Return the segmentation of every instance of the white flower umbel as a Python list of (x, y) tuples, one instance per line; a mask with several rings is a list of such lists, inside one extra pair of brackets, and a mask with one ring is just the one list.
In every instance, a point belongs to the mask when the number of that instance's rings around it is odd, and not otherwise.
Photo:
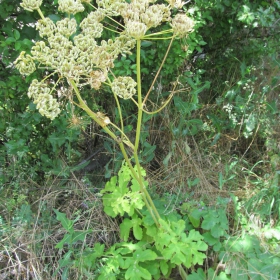
[(46, 46), (45, 42), (41, 41), (38, 41), (31, 49), (31, 53), (34, 59), (43, 64), (48, 65), (52, 65), (52, 61), (50, 61), (49, 56), (50, 52), (50, 48), (47, 46)]
[(58, 0), (59, 7), (58, 8), (59, 11), (64, 12), (70, 14), (75, 14), (79, 12), (83, 12), (84, 11), (84, 7), (81, 2), (80, 0)]
[(53, 96), (49, 94), (41, 93), (34, 101), (35, 104), (37, 104), (36, 108), (37, 108), (41, 115), (51, 119), (52, 120), (56, 117), (57, 117), (60, 112), (59, 104), (57, 101), (57, 99), (53, 98)]
[(49, 37), (53, 35), (56, 30), (56, 26), (53, 21), (49, 18), (43, 18), (45, 19), (38, 20), (36, 27), (37, 30), (39, 30), (39, 33), (40, 37)]
[(93, 38), (97, 38), (101, 37), (103, 30), (103, 25), (97, 20), (101, 20), (100, 19), (96, 13), (92, 12), (80, 23), (80, 27), (82, 28), (84, 34), (92, 36)]
[(126, 0), (97, 0), (96, 2), (99, 8), (103, 10), (108, 16), (118, 16), (122, 10), (124, 10), (127, 3), (126, 4)]
[(186, 15), (184, 14), (177, 14), (172, 20), (171, 26), (172, 26), (175, 35), (176, 35), (180, 37), (186, 37), (192, 31), (195, 24), (193, 20)]
[(61, 20), (56, 23), (57, 29), (60, 34), (68, 38), (69, 37), (75, 33), (77, 28), (77, 24), (75, 18), (69, 19), (70, 18), (66, 18), (62, 20)]
[(135, 88), (137, 84), (131, 77), (117, 77), (112, 83), (111, 87), (113, 92), (114, 93), (120, 97), (124, 99), (129, 99), (134, 95), (136, 94), (136, 90)]
[(119, 37), (115, 38), (115, 42), (111, 39), (108, 40), (107, 50), (115, 57), (113, 58), (117, 58), (120, 53), (125, 56), (127, 54), (131, 55), (132, 54), (131, 50), (134, 49), (134, 48), (136, 44), (136, 40), (133, 38), (127, 35), (126, 32), (123, 32)]
[[(144, 39), (149, 29), (156, 28), (163, 22), (169, 22), (176, 36), (183, 37), (193, 30), (194, 22), (184, 14), (175, 15), (171, 20), (171, 12), (173, 8), (181, 8), (184, 0), (168, 0), (167, 3), (156, 4), (157, 0), (96, 0), (97, 5), (96, 9), (88, 14), (79, 24), (73, 15), (84, 10), (83, 4), (90, 4), (91, 0), (58, 0), (58, 10), (68, 15), (55, 23), (49, 18), (44, 16), (39, 8), (43, 0), (23, 0), (20, 6), (32, 11), (37, 9), (42, 19), (38, 21), (36, 27), (42, 40), (35, 43), (31, 50), (31, 55), (22, 52), (15, 63), (21, 74), (29, 75), (35, 71), (37, 64), (49, 73), (54, 72), (54, 76), (46, 74), (53, 77), (65, 78), (71, 85), (75, 83), (78, 88), (87, 85), (96, 90), (100, 89), (101, 85), (108, 80), (108, 74), (114, 66), (114, 62), (121, 55), (131, 54), (138, 40)], [(28, 96), (34, 100), (40, 113), (52, 119), (60, 112), (58, 101), (51, 94), (52, 90), (48, 86), (48, 82), (40, 82), (33, 80), (28, 91)], [(121, 98), (130, 99), (136, 92), (137, 83), (131, 77), (118, 77), (111, 82), (112, 91)], [(116, 35), (106, 40), (99, 40), (105, 27), (112, 30), (112, 26), (101, 24), (105, 17), (110, 17), (116, 15), (121, 16), (120, 25), (116, 30)], [(156, 36), (160, 36), (160, 32), (156, 32)], [(149, 36), (153, 35), (152, 30)]]
[(181, 0), (165, 0), (170, 4), (171, 8), (182, 9), (180, 8), (184, 7), (182, 6), (188, 2), (184, 2)]
[(58, 103), (56, 98), (55, 98), (50, 94), (51, 90), (45, 82), (40, 82), (36, 79), (34, 79), (29, 87), (28, 92), (28, 97), (34, 100), (34, 104), (37, 104), (36, 108), (39, 110), (40, 114), (49, 118), (52, 120), (60, 113), (59, 103)]
[(128, 21), (126, 24), (126, 31), (128, 35), (136, 39), (141, 39), (145, 34), (148, 28), (147, 27), (144, 23), (133, 21)]
[(21, 4), (20, 2), (20, 6), (21, 6), (26, 10), (33, 12), (34, 10), (38, 10), (40, 7), (42, 3), (42, 0), (23, 0)]
[(36, 67), (32, 57), (29, 55), (25, 55), (25, 51), (22, 51), (19, 56), (14, 63), (16, 64), (16, 67), (22, 75), (29, 75), (35, 71), (36, 69)]
[(48, 94), (50, 93), (50, 89), (47, 84), (43, 82), (39, 82), (37, 79), (33, 79), (29, 87), (28, 92), (27, 94), (29, 98), (36, 99), (39, 95), (40, 94)]
[(149, 6), (144, 13), (142, 13), (140, 17), (141, 17), (142, 22), (146, 24), (148, 28), (160, 26), (161, 22), (170, 20), (170, 11), (168, 7), (164, 5), (151, 5), (153, 6)]

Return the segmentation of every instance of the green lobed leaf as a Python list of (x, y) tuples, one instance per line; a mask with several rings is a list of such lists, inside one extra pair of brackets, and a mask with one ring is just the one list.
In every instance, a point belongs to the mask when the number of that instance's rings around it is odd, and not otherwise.
[(208, 212), (203, 218), (203, 221), (201, 225), (202, 228), (206, 230), (211, 230), (218, 222), (219, 224), (219, 221), (217, 215), (211, 211), (212, 212)]
[(125, 279), (129, 279), (136, 280), (146, 279), (148, 280), (152, 279), (152, 277), (149, 271), (146, 269), (142, 267), (137, 264), (133, 264), (135, 265), (130, 266), (126, 272), (125, 275)]
[(129, 234), (132, 227), (132, 221), (129, 219), (127, 218), (126, 217), (120, 225), (120, 236), (124, 241), (128, 241)]
[(142, 220), (139, 218), (133, 217), (132, 220), (133, 228), (133, 232), (134, 236), (137, 240), (141, 240), (143, 236), (143, 231), (141, 227), (142, 223)]
[(212, 237), (214, 236), (209, 232), (206, 232), (203, 234), (204, 240), (206, 242), (211, 246), (212, 246), (218, 242), (219, 242), (219, 238)]
[(184, 251), (185, 247), (184, 249), (183, 243), (172, 242), (169, 246), (162, 250), (162, 254), (165, 259), (168, 260), (177, 265), (179, 265), (186, 262), (187, 261), (186, 256), (183, 251)]
[(135, 251), (133, 255), (134, 259), (140, 262), (144, 262), (154, 260), (157, 258), (157, 254), (153, 251), (149, 249), (145, 249), (147, 250), (139, 250)]
[(214, 238), (218, 238), (222, 236), (225, 236), (226, 234), (225, 230), (224, 229), (224, 228), (219, 225), (218, 226), (217, 224), (213, 226), (211, 230), (211, 233)]
[(203, 265), (204, 260), (206, 259), (206, 255), (204, 253), (200, 252), (196, 251), (198, 252), (195, 252), (193, 255), (193, 259), (192, 261), (193, 265), (199, 264), (197, 265)]
[(198, 228), (200, 225), (200, 218), (198, 219), (193, 216), (190, 214), (189, 213), (188, 217), (193, 226), (193, 227)]
[(205, 274), (203, 270), (201, 269), (203, 268), (198, 268), (197, 272), (193, 272), (189, 275), (188, 276), (188, 280), (205, 280), (207, 279)]
[(179, 220), (179, 221), (172, 223), (174, 230), (175, 234), (179, 236), (184, 232), (185, 228), (185, 221), (183, 220)]

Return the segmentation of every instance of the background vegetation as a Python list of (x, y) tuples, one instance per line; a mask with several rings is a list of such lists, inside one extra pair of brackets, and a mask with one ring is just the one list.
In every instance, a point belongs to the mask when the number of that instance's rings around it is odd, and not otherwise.
[[(154, 100), (148, 105), (153, 107), (158, 98), (168, 95), (173, 83), (178, 80), (182, 88), (168, 108), (152, 118), (145, 114), (141, 144), (141, 159), (148, 173), (147, 179), (152, 187), (153, 199), (164, 202), (165, 208), (161, 210), (164, 215), (181, 215), (186, 222), (187, 230), (198, 229), (208, 246), (206, 262), (189, 269), (187, 279), (280, 279), (280, 203), (279, 180), (280, 156), (279, 99), (280, 63), (279, 54), (280, 24), (279, 17), (280, 1), (263, 1), (193, 0), (184, 5), (197, 22), (196, 29), (187, 40), (176, 40), (153, 92)], [(33, 40), (39, 36), (32, 26), (38, 19), (37, 14), (24, 11), (19, 5), (19, 1), (1, 1), (0, 7), (0, 55), (0, 145), (0, 279), (68, 279), (95, 279), (99, 267), (91, 267), (85, 262), (87, 250), (99, 242), (107, 248), (123, 239), (119, 230), (120, 219), (109, 218), (103, 211), (101, 191), (108, 180), (118, 173), (122, 159), (121, 153), (99, 128), (79, 109), (73, 109), (68, 103), (58, 118), (52, 121), (40, 116), (26, 94), (30, 81), (39, 73), (23, 79), (14, 67), (13, 62), (22, 50), (29, 50)], [(157, 42), (143, 44), (142, 62), (143, 88), (148, 88), (169, 44), (158, 40)], [(131, 55), (120, 59), (115, 65), (115, 74), (129, 75), (134, 73), (135, 57)], [(108, 104), (105, 93), (90, 99), (92, 106), (111, 113), (110, 118), (114, 116), (115, 104)], [(123, 103), (127, 131), (134, 131), (136, 124), (134, 107)], [(64, 236), (78, 231), (85, 233), (83, 237), (68, 244), (61, 245)], [(52, 14), (57, 1), (45, 1), (42, 10), (48, 14)], [(70, 221), (70, 228), (60, 223), (63, 217)], [(175, 269), (170, 275), (170, 279), (180, 279)], [(74, 257), (66, 254), (74, 251)], [(80, 13), (75, 19), (82, 20)], [(54, 20), (60, 15), (53, 14)]]

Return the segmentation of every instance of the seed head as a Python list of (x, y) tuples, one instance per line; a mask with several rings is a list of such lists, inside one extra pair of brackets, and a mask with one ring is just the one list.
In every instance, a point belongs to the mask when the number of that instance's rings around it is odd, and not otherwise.
[(129, 99), (136, 93), (136, 89), (135, 88), (137, 84), (131, 77), (118, 77), (112, 82), (112, 86), (111, 86), (113, 93), (124, 99)]
[(25, 55), (25, 51), (22, 51), (19, 56), (14, 63), (16, 64), (16, 67), (22, 75), (29, 75), (35, 71), (36, 69), (36, 67), (32, 57), (29, 55)]
[(81, 2), (81, 0), (58, 0), (58, 5), (59, 3), (58, 9), (59, 11), (64, 12), (70, 14), (76, 14), (76, 13), (84, 11), (84, 7)]
[(60, 112), (59, 104), (55, 98), (53, 98), (53, 96), (49, 94), (42, 93), (38, 95), (38, 97), (34, 100), (34, 104), (38, 104), (37, 105), (36, 107), (41, 115), (51, 119), (52, 120), (56, 117), (57, 117)]
[(170, 4), (171, 8), (181, 9), (186, 2), (184, 2), (181, 0), (165, 0)]
[(42, 0), (23, 0), (21, 4), (20, 2), (20, 7), (21, 5), (24, 9), (29, 11), (32, 12), (35, 10), (39, 9), (42, 3)]
[(70, 19), (68, 18), (64, 18), (66, 19), (61, 20), (56, 23), (58, 33), (62, 35), (63, 35), (68, 38), (76, 32), (77, 26), (76, 20), (74, 18)]
[(55, 98), (50, 94), (51, 90), (46, 83), (42, 82), (40, 82), (36, 79), (34, 79), (29, 87), (28, 92), (28, 97), (33, 99), (34, 104), (37, 104), (36, 108), (39, 110), (40, 114), (49, 118), (52, 120), (60, 113), (59, 104)]
[(177, 14), (172, 20), (171, 26), (172, 26), (174, 33), (174, 34), (179, 36), (180, 37), (185, 37), (192, 31), (195, 24), (193, 20), (186, 15), (184, 14)]
[(145, 34), (147, 30), (147, 26), (143, 23), (134, 21), (128, 21), (126, 24), (126, 31), (128, 35), (136, 39), (141, 39)]
[(89, 83), (91, 87), (97, 90), (100, 88), (102, 83), (106, 81), (107, 77), (107, 72), (105, 71), (97, 70), (90, 72), (90, 76)]

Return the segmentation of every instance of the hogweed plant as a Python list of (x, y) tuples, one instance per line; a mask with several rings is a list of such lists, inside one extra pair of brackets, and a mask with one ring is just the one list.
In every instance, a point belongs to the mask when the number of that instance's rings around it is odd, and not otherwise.
[[(168, 276), (172, 268), (178, 266), (182, 278), (186, 277), (185, 268), (189, 269), (196, 264), (202, 264), (205, 256), (201, 251), (207, 250), (207, 245), (202, 241), (203, 237), (196, 231), (185, 232), (185, 222), (181, 220), (174, 221), (160, 214), (147, 190), (148, 184), (145, 178), (145, 172), (139, 162), (138, 154), (143, 112), (150, 114), (156, 114), (168, 104), (176, 90), (176, 83), (162, 107), (153, 112), (145, 110), (147, 101), (174, 39), (186, 37), (193, 29), (195, 22), (180, 10), (185, 3), (180, 0), (168, 0), (158, 5), (155, 0), (96, 0), (97, 6), (92, 5), (90, 0), (58, 0), (58, 10), (67, 16), (55, 22), (50, 18), (44, 16), (40, 8), (43, 0), (24, 0), (20, 5), (29, 12), (37, 11), (41, 18), (36, 24), (41, 40), (35, 43), (29, 54), (22, 52), (14, 63), (22, 75), (30, 75), (38, 68), (45, 69), (46, 76), (39, 82), (36, 78), (32, 81), (27, 94), (33, 101), (41, 114), (52, 120), (58, 116), (62, 109), (57, 92), (62, 82), (67, 82), (73, 94), (67, 96), (72, 104), (84, 110), (119, 146), (125, 160), (117, 176), (112, 177), (102, 192), (105, 212), (112, 217), (125, 216), (120, 226), (120, 232), (123, 243), (113, 245), (106, 253), (103, 245), (96, 244), (94, 249), (89, 249), (85, 256), (79, 256), (83, 259), (83, 269), (92, 271), (100, 279), (157, 279), (162, 275)], [(147, 93), (143, 94), (141, 88), (141, 41), (162, 40), (171, 40), (166, 54)], [(94, 95), (103, 85), (109, 87), (116, 104), (120, 121), (119, 125), (112, 122), (109, 116), (102, 112), (92, 110), (83, 98), (82, 88), (90, 86)], [(126, 134), (119, 99), (131, 100), (137, 108), (137, 125), (133, 142)], [(115, 61), (121, 56), (129, 55), (136, 51), (136, 81), (130, 76), (115, 76), (112, 70)], [(78, 24), (74, 15), (84, 11), (84, 5), (89, 5), (93, 10)], [(77, 265), (72, 256), (73, 251), (69, 250), (62, 264)], [(102, 38), (104, 30), (114, 32), (114, 36), (106, 40)], [(66, 218), (57, 211), (58, 220), (65, 224)], [(131, 230), (137, 243), (128, 242)], [(64, 237), (65, 244), (79, 239)], [(162, 24), (169, 24), (170, 28), (159, 31)], [(73, 230), (65, 229), (75, 235)], [(134, 156), (130, 156), (132, 150)]]

